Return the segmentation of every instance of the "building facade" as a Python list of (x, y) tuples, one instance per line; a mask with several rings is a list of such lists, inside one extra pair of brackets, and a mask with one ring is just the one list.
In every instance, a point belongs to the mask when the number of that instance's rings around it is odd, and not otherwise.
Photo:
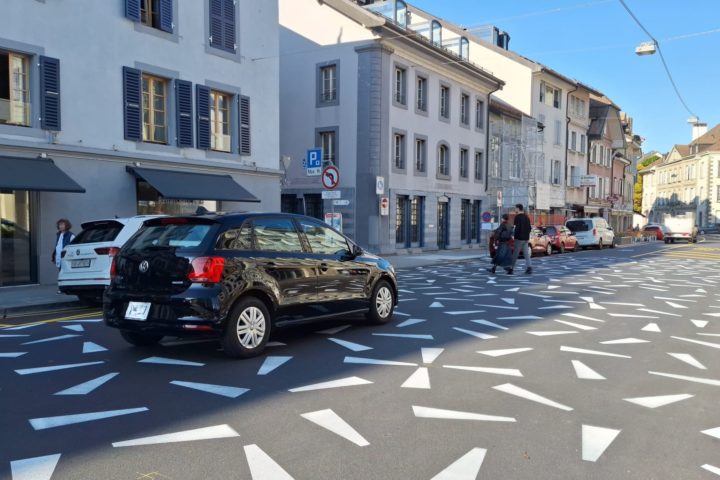
[(279, 81), (277, 4), (261, 0), (220, 0), (212, 2), (182, 2), (178, 0), (97, 2), (90, 0), (59, 2), (6, 2), (0, 17), (0, 171), (13, 173), (0, 175), (0, 213), (3, 221), (0, 286), (27, 283), (53, 283), (57, 273), (50, 259), (55, 240), (55, 220), (69, 218), (76, 234), (82, 221), (150, 213), (191, 213), (200, 205), (210, 210), (279, 209)]
[[(381, 253), (400, 253), (408, 251), (480, 247), (480, 213), (486, 207), (487, 107), (490, 93), (502, 87), (502, 81), (468, 61), (468, 43), (439, 21), (398, 1), (376, 2), (370, 5), (344, 0), (280, 0), (281, 49), (281, 155), (292, 159), (283, 182), (282, 210), (303, 213), (332, 221), (362, 246)], [(320, 175), (306, 168), (313, 149), (322, 149), (322, 167), (332, 165), (339, 170), (338, 199), (324, 199)], [(380, 207), (385, 198), (388, 208)]]
[(588, 171), (588, 151), (589, 147), (588, 132), (590, 125), (590, 88), (578, 83), (575, 89), (569, 92), (566, 108), (567, 112), (567, 147), (566, 151), (567, 163), (566, 172), (567, 176), (566, 185), (566, 208), (569, 216), (579, 216), (586, 205), (588, 187), (582, 184), (581, 180), (586, 178)]

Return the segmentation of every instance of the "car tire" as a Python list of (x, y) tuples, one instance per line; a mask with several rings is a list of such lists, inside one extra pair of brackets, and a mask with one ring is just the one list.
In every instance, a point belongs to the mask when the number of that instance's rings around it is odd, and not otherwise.
[(613, 240), (611, 242), (609, 246), (611, 249), (615, 248), (615, 240), (613, 237)]
[(664, 239), (664, 243), (667, 244), (671, 243), (670, 242), (669, 239)]
[(587, 246), (581, 246), (581, 250), (586, 250), (587, 248)]
[(552, 253), (552, 245), (549, 243), (548, 243), (545, 250), (545, 254), (546, 256), (550, 256)]
[(236, 358), (249, 358), (259, 355), (264, 349), (269, 339), (272, 322), (271, 316), (265, 303), (255, 297), (246, 297), (237, 302), (230, 312), (225, 327), (225, 331), (222, 338), (222, 346), (224, 351), (228, 356)]
[(163, 337), (163, 335), (153, 334), (147, 334), (129, 331), (120, 330), (121, 335), (125, 341), (135, 346), (143, 347), (148, 346), (152, 346), (158, 344)]
[(373, 324), (384, 324), (388, 322), (392, 319), (395, 302), (395, 294), (390, 284), (385, 280), (379, 280), (373, 289), (370, 301), (370, 309), (367, 315), (369, 322)]

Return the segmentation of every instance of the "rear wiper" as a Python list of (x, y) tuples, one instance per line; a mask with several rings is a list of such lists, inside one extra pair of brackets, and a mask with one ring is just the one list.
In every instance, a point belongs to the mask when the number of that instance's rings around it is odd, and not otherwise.
[(173, 250), (173, 251), (177, 249), (177, 246), (163, 245), (151, 245), (141, 248), (140, 250), (142, 251), (147, 250), (153, 251), (168, 250)]

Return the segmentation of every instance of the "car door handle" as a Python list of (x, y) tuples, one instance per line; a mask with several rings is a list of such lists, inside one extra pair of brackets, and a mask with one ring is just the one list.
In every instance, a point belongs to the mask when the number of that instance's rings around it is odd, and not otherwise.
[(324, 263), (320, 263), (319, 268), (321, 272), (325, 272), (329, 269), (329, 265), (327, 263), (323, 262)]

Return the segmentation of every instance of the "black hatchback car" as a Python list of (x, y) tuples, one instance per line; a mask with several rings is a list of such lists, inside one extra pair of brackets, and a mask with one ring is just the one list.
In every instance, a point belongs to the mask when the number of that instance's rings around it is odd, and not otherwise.
[(259, 354), (265, 347), (272, 328), (351, 313), (365, 312), (371, 323), (381, 324), (390, 321), (397, 302), (397, 284), (394, 269), (388, 261), (366, 252), (346, 237), (319, 220), (299, 215), (272, 213), (243, 213), (159, 218), (148, 220), (125, 244), (113, 260), (111, 271), (112, 280), (103, 297), (103, 314), (106, 325), (119, 329), (124, 339), (135, 346), (154, 345), (167, 335), (178, 336), (213, 334), (220, 337), (225, 352), (232, 357), (250, 357)]

